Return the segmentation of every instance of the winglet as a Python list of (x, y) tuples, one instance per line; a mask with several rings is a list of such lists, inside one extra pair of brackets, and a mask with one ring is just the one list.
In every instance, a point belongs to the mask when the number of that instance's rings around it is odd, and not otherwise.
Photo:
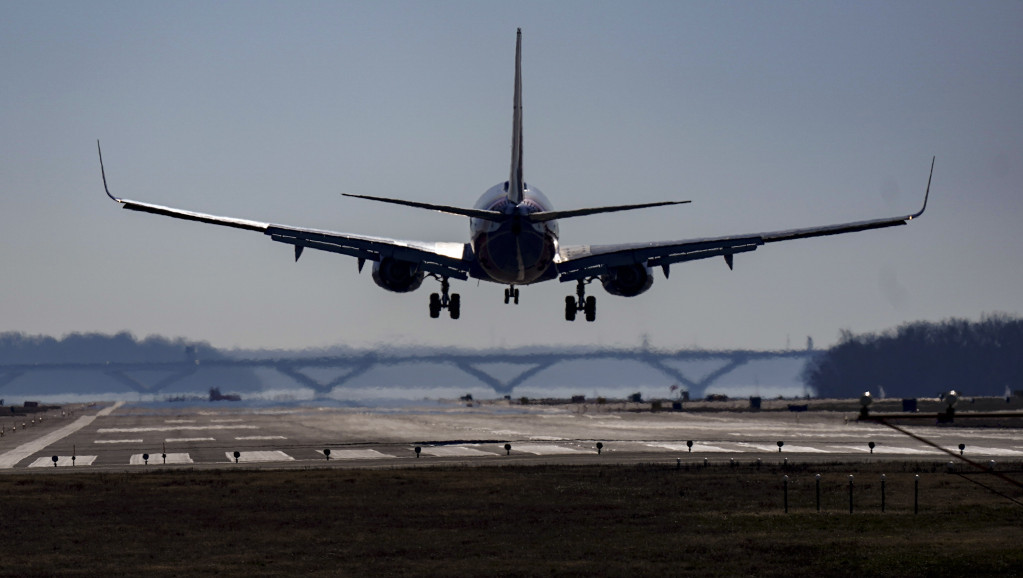
[(920, 217), (924, 212), (926, 208), (929, 195), (929, 191), (931, 183), (936, 156), (932, 156), (932, 164), (930, 170), (927, 187), (925, 193), (925, 197), (924, 201), (923, 206), (920, 211), (911, 215), (907, 216), (907, 221), (916, 218)]
[(103, 181), (105, 191), (108, 197), (117, 202), (122, 202), (122, 200), (118, 198), (113, 196), (110, 192), (108, 187), (105, 175), (105, 171), (102, 158), (102, 154), (100, 146), (100, 142), (97, 138), (97, 146), (101, 168), (101, 173)]

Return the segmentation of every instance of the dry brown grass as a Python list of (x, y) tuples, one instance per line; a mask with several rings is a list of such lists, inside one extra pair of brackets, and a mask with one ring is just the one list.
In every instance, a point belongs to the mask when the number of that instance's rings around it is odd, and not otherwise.
[[(371, 470), (205, 471), (182, 470), (124, 474), (0, 475), (0, 574), (5, 575), (511, 575), (712, 575), (716, 576), (881, 575), (904, 576), (1019, 575), (1023, 570), (1023, 508), (932, 464), (832, 464), (788, 468), (623, 466), (555, 466)], [(887, 513), (880, 513), (880, 470), (887, 470)], [(814, 473), (822, 473), (823, 513), (816, 513)], [(913, 475), (920, 473), (921, 512), (913, 515)], [(855, 514), (848, 514), (848, 477), (855, 473)], [(788, 473), (790, 513), (782, 513), (782, 477)], [(1019, 490), (984, 477), (985, 482), (1020, 500)]]

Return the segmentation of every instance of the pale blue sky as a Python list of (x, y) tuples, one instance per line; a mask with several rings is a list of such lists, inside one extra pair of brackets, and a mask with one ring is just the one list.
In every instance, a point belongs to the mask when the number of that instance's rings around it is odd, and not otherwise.
[[(1023, 2), (710, 3), (588, 2), (5, 2), (0, 9), (0, 240), (0, 329), (59, 335), (74, 331), (131, 332), (208, 340), (217, 347), (290, 347), (390, 343), (480, 346), (543, 344), (651, 345), (770, 348), (834, 343), (840, 330), (877, 331), (912, 320), (1023, 312), (1023, 271), (1017, 251), (1023, 241)], [(427, 300), (435, 281), (407, 296), (383, 292), (350, 258), (310, 251), (295, 265), (290, 248), (258, 234), (123, 211), (103, 195), (94, 141), (102, 139), (111, 190), (128, 198), (236, 217), (397, 238), (466, 241), (468, 219), (340, 197), (343, 192), (470, 206), (483, 191), (508, 177), (515, 28), (522, 26), (526, 177), (560, 208), (692, 198), (692, 205), (562, 221), (564, 244), (642, 241), (754, 232), (906, 214), (921, 204), (931, 155), (937, 155), (931, 203), (925, 216), (908, 227), (772, 245), (737, 257), (731, 273), (720, 258), (676, 267), (638, 299), (615, 298), (592, 284), (599, 311), (597, 324), (562, 320), (563, 299), (575, 286), (556, 282), (523, 288), (520, 306), (504, 306), (500, 284), (454, 283), (463, 298), (461, 321), (427, 318)]]

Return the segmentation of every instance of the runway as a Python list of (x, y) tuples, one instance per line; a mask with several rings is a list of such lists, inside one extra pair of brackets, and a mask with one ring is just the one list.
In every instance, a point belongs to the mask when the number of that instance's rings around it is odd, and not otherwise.
[[(586, 404), (524, 406), (505, 402), (467, 404), (426, 402), (408, 407), (361, 408), (303, 405), (256, 406), (224, 402), (187, 405), (171, 403), (117, 403), (81, 409), (69, 415), (48, 411), (38, 423), (26, 424), (23, 418), (0, 417), (0, 472), (135, 471), (143, 468), (332, 467), (408, 467), (445, 464), (469, 465), (662, 462), (695, 461), (712, 463), (841, 460), (953, 460), (948, 454), (881, 425), (855, 422), (850, 414), (838, 412), (633, 412)], [(939, 427), (925, 420), (910, 431), (956, 454), (964, 443), (963, 455), (975, 461), (1020, 462), (1023, 458), (1023, 437), (1014, 429)]]

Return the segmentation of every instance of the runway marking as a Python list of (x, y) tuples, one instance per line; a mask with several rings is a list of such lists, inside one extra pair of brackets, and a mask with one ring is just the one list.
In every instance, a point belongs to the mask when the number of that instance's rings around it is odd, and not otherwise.
[[(967, 445), (965, 451), (964, 455), (971, 454), (974, 456), (1017, 456), (1023, 455), (1023, 452), (1017, 450), (1002, 448), (980, 447)], [(958, 447), (953, 448), (948, 448), (952, 451), (958, 453)]]
[(481, 456), (493, 456), (497, 454), (485, 451), (475, 448), (460, 446), (436, 446), (434, 447), (422, 447), (422, 454), (438, 457), (458, 457)]
[(98, 417), (107, 416), (125, 403), (117, 401), (115, 404), (100, 411), (96, 415), (80, 417), (70, 424), (26, 443), (0, 455), (0, 468), (12, 468), (19, 462), (42, 450), (48, 446), (76, 432), (89, 425)]
[[(721, 447), (694, 442), (692, 449), (694, 453), (699, 452), (712, 452), (735, 453), (741, 453), (743, 450), (735, 449), (729, 449)], [(648, 443), (647, 446), (657, 448), (663, 448), (676, 451), (689, 453), (689, 447), (683, 443)]]
[(215, 441), (215, 438), (211, 437), (197, 437), (195, 438), (165, 438), (165, 443), (188, 442), (211, 441)]
[(738, 445), (749, 447), (762, 451), (767, 452), (782, 453), (786, 452), (793, 453), (829, 453), (827, 450), (805, 446), (799, 446), (787, 444), (783, 446), (783, 452), (778, 452), (778, 446), (775, 444), (770, 445), (766, 444), (757, 444), (745, 442), (738, 442)]
[[(190, 464), (194, 463), (188, 453), (170, 453), (166, 454), (166, 461), (165, 463), (160, 453), (149, 454), (149, 461), (151, 465), (176, 464)], [(133, 454), (130, 459), (129, 465), (145, 465), (145, 461), (142, 454)]]
[(528, 436), (529, 440), (544, 441), (561, 441), (565, 439), (564, 437), (556, 436), (548, 436), (538, 435), (536, 436)]
[[(240, 452), (240, 456), (237, 463), (279, 462), (282, 461), (294, 461), (294, 458), (286, 454), (282, 451), (276, 450), (271, 451), (250, 451)], [(231, 463), (235, 462), (233, 452), (224, 452)]]
[(233, 438), (236, 440), (282, 440), (289, 439), (285, 436), (275, 435), (268, 435), (264, 436), (241, 436)]
[[(896, 446), (879, 445), (874, 448), (874, 454), (881, 455), (889, 455), (893, 454), (900, 455), (914, 455), (939, 454), (938, 450), (930, 449), (920, 449)], [(839, 448), (861, 452), (869, 452), (869, 447), (859, 446), (833, 446)]]
[(143, 443), (143, 439), (117, 439), (113, 440), (95, 440), (94, 443), (99, 444), (106, 444), (129, 443)]
[(169, 419), (168, 420), (164, 420), (165, 423), (172, 424), (193, 423), (197, 420), (175, 419), (173, 420)]
[(158, 426), (125, 428), (103, 428), (97, 429), (98, 433), (131, 433), (154, 432), (181, 431), (185, 430), (189, 431), (210, 430), (249, 429), (257, 429), (256, 425), (208, 425), (206, 426)]
[[(57, 467), (63, 467), (82, 466), (90, 466), (96, 460), (97, 456), (75, 456), (76, 459), (72, 462), (71, 456), (58, 456)], [(55, 467), (51, 457), (40, 457), (27, 466), (31, 468), (42, 467)]]
[(233, 423), (246, 421), (241, 418), (219, 418), (217, 419), (212, 419), (209, 421), (216, 423)]
[[(377, 459), (396, 458), (396, 456), (388, 455), (372, 449), (344, 449), (340, 450), (331, 450), (330, 459)], [(317, 451), (322, 454), (322, 450)]]
[(590, 452), (578, 449), (550, 444), (532, 444), (517, 447), (513, 445), (513, 449), (523, 452), (530, 453), (536, 455), (555, 455), (562, 454), (585, 453), (590, 453)]

